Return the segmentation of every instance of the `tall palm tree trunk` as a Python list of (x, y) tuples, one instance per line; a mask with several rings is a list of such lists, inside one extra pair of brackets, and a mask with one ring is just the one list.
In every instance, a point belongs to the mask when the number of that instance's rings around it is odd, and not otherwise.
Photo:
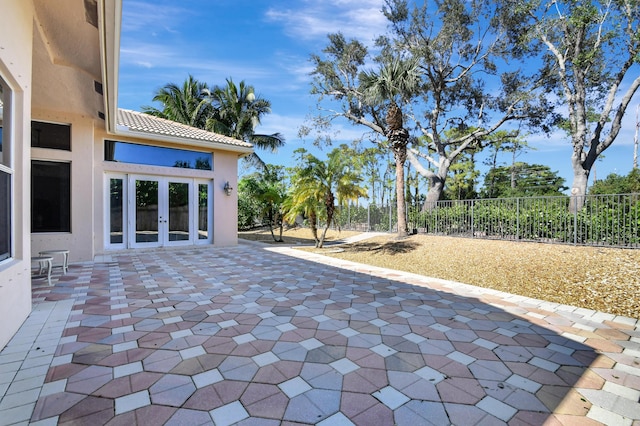
[(404, 167), (407, 157), (407, 145), (408, 133), (405, 129), (401, 129), (404, 133), (404, 135), (394, 135), (396, 139), (392, 140), (396, 171), (396, 183), (397, 215), (398, 227), (397, 229), (398, 237), (406, 237), (408, 234), (408, 228), (406, 218), (405, 186)]
[(311, 211), (309, 215), (309, 221), (310, 229), (314, 238), (314, 241), (316, 245), (317, 246), (319, 242), (317, 224), (317, 219), (318, 221), (317, 215), (315, 211)]
[(386, 119), (388, 128), (386, 134), (391, 144), (392, 150), (394, 154), (396, 173), (397, 224), (397, 233), (399, 238), (408, 236), (408, 230), (406, 218), (405, 188), (404, 167), (407, 157), (407, 146), (409, 137), (409, 133), (403, 126), (403, 120), (402, 111), (393, 101), (389, 108)]

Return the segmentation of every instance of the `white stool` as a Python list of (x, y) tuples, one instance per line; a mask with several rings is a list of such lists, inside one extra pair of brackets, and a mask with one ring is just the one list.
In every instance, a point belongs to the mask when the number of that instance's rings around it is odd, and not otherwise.
[(38, 275), (35, 277), (46, 276), (50, 287), (52, 285), (51, 280), (51, 273), (53, 256), (40, 256), (38, 257), (32, 257), (31, 260), (33, 262), (38, 262)]
[(58, 265), (54, 265), (51, 267), (61, 267), (63, 271), (63, 274), (66, 274), (68, 268), (68, 264), (69, 250), (61, 249), (57, 249), (55, 250), (49, 250), (41, 251), (39, 252), (40, 256), (44, 256), (55, 255), (59, 254), (62, 255), (62, 264)]

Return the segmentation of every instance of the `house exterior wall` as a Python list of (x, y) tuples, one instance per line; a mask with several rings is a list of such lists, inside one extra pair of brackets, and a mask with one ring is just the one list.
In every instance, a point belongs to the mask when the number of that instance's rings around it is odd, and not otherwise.
[(93, 180), (93, 160), (94, 120), (90, 117), (69, 114), (58, 112), (52, 112), (33, 110), (32, 115), (33, 120), (70, 125), (71, 131), (71, 151), (37, 148), (31, 148), (31, 159), (66, 162), (71, 163), (71, 232), (41, 233), (31, 233), (31, 256), (38, 256), (39, 252), (44, 250), (69, 249), (69, 262), (92, 260), (94, 227), (93, 218), (94, 203)]
[[(214, 165), (215, 175), (213, 192), (214, 196), (214, 212), (213, 216), (214, 232), (214, 245), (217, 246), (237, 245), (237, 218), (238, 202), (237, 195), (238, 157), (237, 153), (229, 152), (220, 152), (214, 154)], [(233, 189), (231, 196), (227, 196), (223, 189), (227, 180)]]
[[(96, 127), (93, 149), (94, 166), (92, 179), (94, 207), (93, 216), (94, 230), (94, 236), (93, 256), (105, 253), (105, 213), (107, 208), (105, 175), (110, 174), (130, 174), (166, 177), (172, 176), (208, 180), (212, 182), (213, 224), (213, 246), (228, 246), (237, 244), (237, 191), (238, 153), (214, 150), (207, 151), (213, 153), (213, 171), (164, 167), (104, 161), (104, 139), (172, 148), (187, 149), (203, 151), (203, 147), (191, 147), (185, 145), (146, 140), (141, 138), (107, 134), (103, 128)], [(226, 195), (223, 188), (227, 180), (234, 189), (230, 197)]]
[[(213, 150), (214, 171), (193, 170), (104, 162), (103, 157), (104, 138), (187, 149), (188, 146), (106, 134), (104, 121), (96, 117), (75, 112), (65, 112), (66, 102), (59, 102), (51, 110), (48, 103), (32, 103), (32, 95), (38, 95), (39, 100), (52, 97), (48, 91), (34, 92), (34, 58), (38, 45), (34, 40), (34, 20), (37, 21), (33, 2), (24, 0), (0, 0), (0, 76), (5, 94), (9, 94), (3, 106), (4, 116), (2, 126), (10, 132), (3, 137), (3, 163), (10, 156), (9, 171), (2, 171), (11, 178), (11, 257), (0, 262), (0, 350), (4, 347), (19, 328), (31, 311), (31, 257), (44, 250), (70, 249), (70, 262), (90, 261), (105, 250), (105, 173), (129, 173), (165, 176), (178, 176), (209, 180), (212, 184), (213, 215), (211, 224), (214, 246), (237, 245), (237, 187), (238, 153)], [(66, 162), (71, 163), (71, 232), (31, 233), (31, 160)], [(31, 120), (71, 125), (71, 151), (37, 148), (31, 148)], [(234, 189), (230, 197), (226, 195), (223, 189), (227, 181)], [(93, 86), (73, 80), (80, 88)], [(201, 152), (203, 148), (191, 147)]]
[(29, 195), (30, 157), (31, 80), (32, 70), (32, 35), (33, 9), (30, 1), (16, 0), (0, 0), (0, 74), (11, 92), (11, 105), (4, 105), (4, 111), (10, 111), (10, 123), (5, 119), (4, 126), (10, 125), (11, 141), (3, 140), (3, 151), (10, 152), (13, 172), (12, 179), (13, 183), (11, 201), (13, 205), (12, 220), (12, 249), (13, 257), (0, 263), (0, 349), (4, 347), (26, 318), (31, 310), (30, 242), (30, 206)]

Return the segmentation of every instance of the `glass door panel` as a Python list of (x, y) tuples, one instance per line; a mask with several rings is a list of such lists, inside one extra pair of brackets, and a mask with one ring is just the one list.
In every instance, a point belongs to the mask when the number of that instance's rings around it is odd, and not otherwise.
[(190, 241), (190, 221), (191, 217), (189, 206), (189, 190), (190, 184), (182, 182), (169, 182), (168, 185), (168, 234), (167, 239), (169, 242), (176, 241)]
[(209, 225), (209, 192), (210, 184), (204, 184), (200, 183), (198, 186), (198, 240), (205, 240), (205, 241), (210, 239)]
[(109, 244), (124, 244), (124, 220), (124, 193), (123, 178), (110, 178), (109, 191), (110, 195), (109, 216)]
[(105, 203), (107, 207), (105, 213), (105, 248), (110, 249), (174, 246), (194, 244), (207, 244), (212, 242), (212, 182), (208, 180), (197, 180), (188, 178), (133, 175), (123, 175), (107, 174), (105, 182)]
[(160, 219), (159, 212), (159, 184), (158, 180), (147, 180), (135, 179), (135, 243), (159, 243), (159, 230), (158, 228)]

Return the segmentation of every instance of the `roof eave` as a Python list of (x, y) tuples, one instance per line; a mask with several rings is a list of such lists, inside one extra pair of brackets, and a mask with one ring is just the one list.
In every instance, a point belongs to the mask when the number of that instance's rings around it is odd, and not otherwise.
[(118, 84), (120, 45), (122, 13), (122, 0), (98, 0), (99, 29), (101, 62), (103, 78), (103, 89), (105, 129), (109, 133), (115, 134), (117, 121), (118, 97)]

